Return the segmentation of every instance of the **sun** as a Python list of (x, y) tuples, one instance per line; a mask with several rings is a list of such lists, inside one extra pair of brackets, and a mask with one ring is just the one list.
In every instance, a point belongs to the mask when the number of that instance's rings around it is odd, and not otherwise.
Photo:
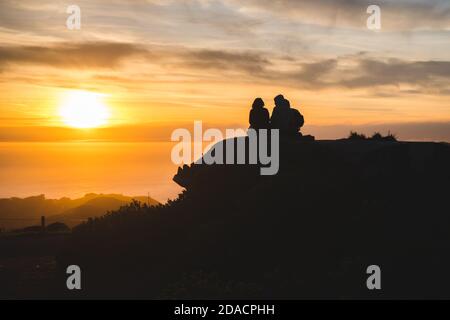
[(103, 101), (103, 94), (85, 91), (71, 91), (63, 98), (59, 109), (59, 113), (64, 123), (69, 126), (77, 128), (93, 128), (101, 126), (107, 123), (110, 113), (108, 108)]

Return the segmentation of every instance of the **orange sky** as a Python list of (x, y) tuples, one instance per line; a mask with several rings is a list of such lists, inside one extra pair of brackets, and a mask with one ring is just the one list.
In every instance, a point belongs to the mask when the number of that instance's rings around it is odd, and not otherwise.
[(367, 1), (320, 1), (297, 3), (286, 1), (238, 1), (204, 0), (180, 1), (162, 0), (129, 2), (119, 0), (112, 3), (108, 1), (77, 1), (81, 11), (81, 30), (69, 30), (66, 26), (66, 4), (60, 1), (22, 2), (4, 1), (0, 4), (0, 88), (1, 132), (27, 126), (44, 127), (67, 126), (59, 114), (64, 96), (75, 89), (101, 93), (111, 115), (105, 126), (147, 126), (156, 130), (175, 128), (200, 119), (212, 126), (247, 126), (248, 110), (254, 98), (261, 96), (271, 111), (274, 96), (282, 92), (304, 115), (308, 127), (321, 139), (321, 127), (339, 126), (356, 127), (366, 124), (392, 125), (395, 129), (400, 124), (436, 125), (450, 122), (450, 18), (446, 1), (388, 2), (382, 6), (382, 29), (377, 32), (366, 29)]

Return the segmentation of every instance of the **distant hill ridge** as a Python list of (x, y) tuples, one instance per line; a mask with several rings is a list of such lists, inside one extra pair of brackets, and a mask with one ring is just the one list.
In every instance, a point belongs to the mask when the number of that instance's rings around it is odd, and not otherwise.
[(0, 199), (0, 227), (7, 229), (14, 228), (19, 228), (39, 223), (40, 216), (46, 216), (49, 223), (57, 221), (66, 223), (70, 226), (78, 224), (83, 220), (92, 217), (97, 217), (105, 214), (111, 210), (116, 210), (129, 203), (134, 199), (143, 203), (147, 203), (150, 205), (156, 205), (160, 203), (151, 197), (141, 196), (132, 197), (120, 194), (103, 194), (89, 193), (80, 198), (72, 199), (65, 197), (58, 199), (47, 199), (43, 194), (41, 195), (22, 198), (13, 197)]

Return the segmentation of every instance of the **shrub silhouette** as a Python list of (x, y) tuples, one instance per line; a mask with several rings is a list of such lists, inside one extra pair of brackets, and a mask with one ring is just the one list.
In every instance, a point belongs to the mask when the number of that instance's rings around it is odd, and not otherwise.
[(384, 140), (387, 141), (398, 141), (396, 135), (391, 133), (392, 132), (388, 132), (388, 135), (384, 137)]
[(364, 140), (383, 141), (389, 141), (393, 142), (397, 141), (397, 137), (393, 134), (389, 132), (386, 136), (384, 136), (380, 133), (379, 132), (375, 132), (372, 136), (368, 138), (366, 135), (351, 131), (347, 139), (350, 140)]
[(381, 133), (377, 132), (375, 132), (371, 137), (370, 139), (380, 141), (384, 140), (383, 139), (383, 135), (382, 137)]
[(356, 132), (351, 131), (348, 137), (348, 139), (353, 140), (366, 140), (367, 138), (364, 134), (360, 134)]

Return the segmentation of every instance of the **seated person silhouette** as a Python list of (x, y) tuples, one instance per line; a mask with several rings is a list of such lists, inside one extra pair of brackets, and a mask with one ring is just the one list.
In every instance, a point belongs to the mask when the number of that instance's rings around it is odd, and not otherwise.
[(301, 128), (304, 124), (304, 118), (303, 116), (297, 109), (291, 108), (290, 111), (291, 112), (289, 126), (289, 134), (296, 135), (302, 135), (300, 131)]
[(252, 108), (250, 111), (249, 119), (250, 127), (251, 128), (256, 130), (261, 129), (268, 129), (269, 127), (269, 112), (264, 106), (264, 101), (260, 98), (256, 98), (253, 103)]
[(285, 99), (283, 95), (280, 94), (274, 98), (275, 106), (272, 113), (271, 122), (271, 127), (275, 129), (279, 129), (281, 133), (286, 133), (289, 131), (290, 115), (290, 106), (289, 101)]
[(301, 128), (304, 124), (304, 118), (302, 114), (296, 109), (291, 107), (289, 100), (285, 99), (282, 95), (278, 95), (275, 99), (275, 106), (272, 113), (271, 122), (271, 127), (275, 129), (279, 129), (281, 134), (284, 136), (299, 136), (305, 138), (309, 140), (314, 140), (314, 136), (307, 136), (303, 137), (300, 131)]

